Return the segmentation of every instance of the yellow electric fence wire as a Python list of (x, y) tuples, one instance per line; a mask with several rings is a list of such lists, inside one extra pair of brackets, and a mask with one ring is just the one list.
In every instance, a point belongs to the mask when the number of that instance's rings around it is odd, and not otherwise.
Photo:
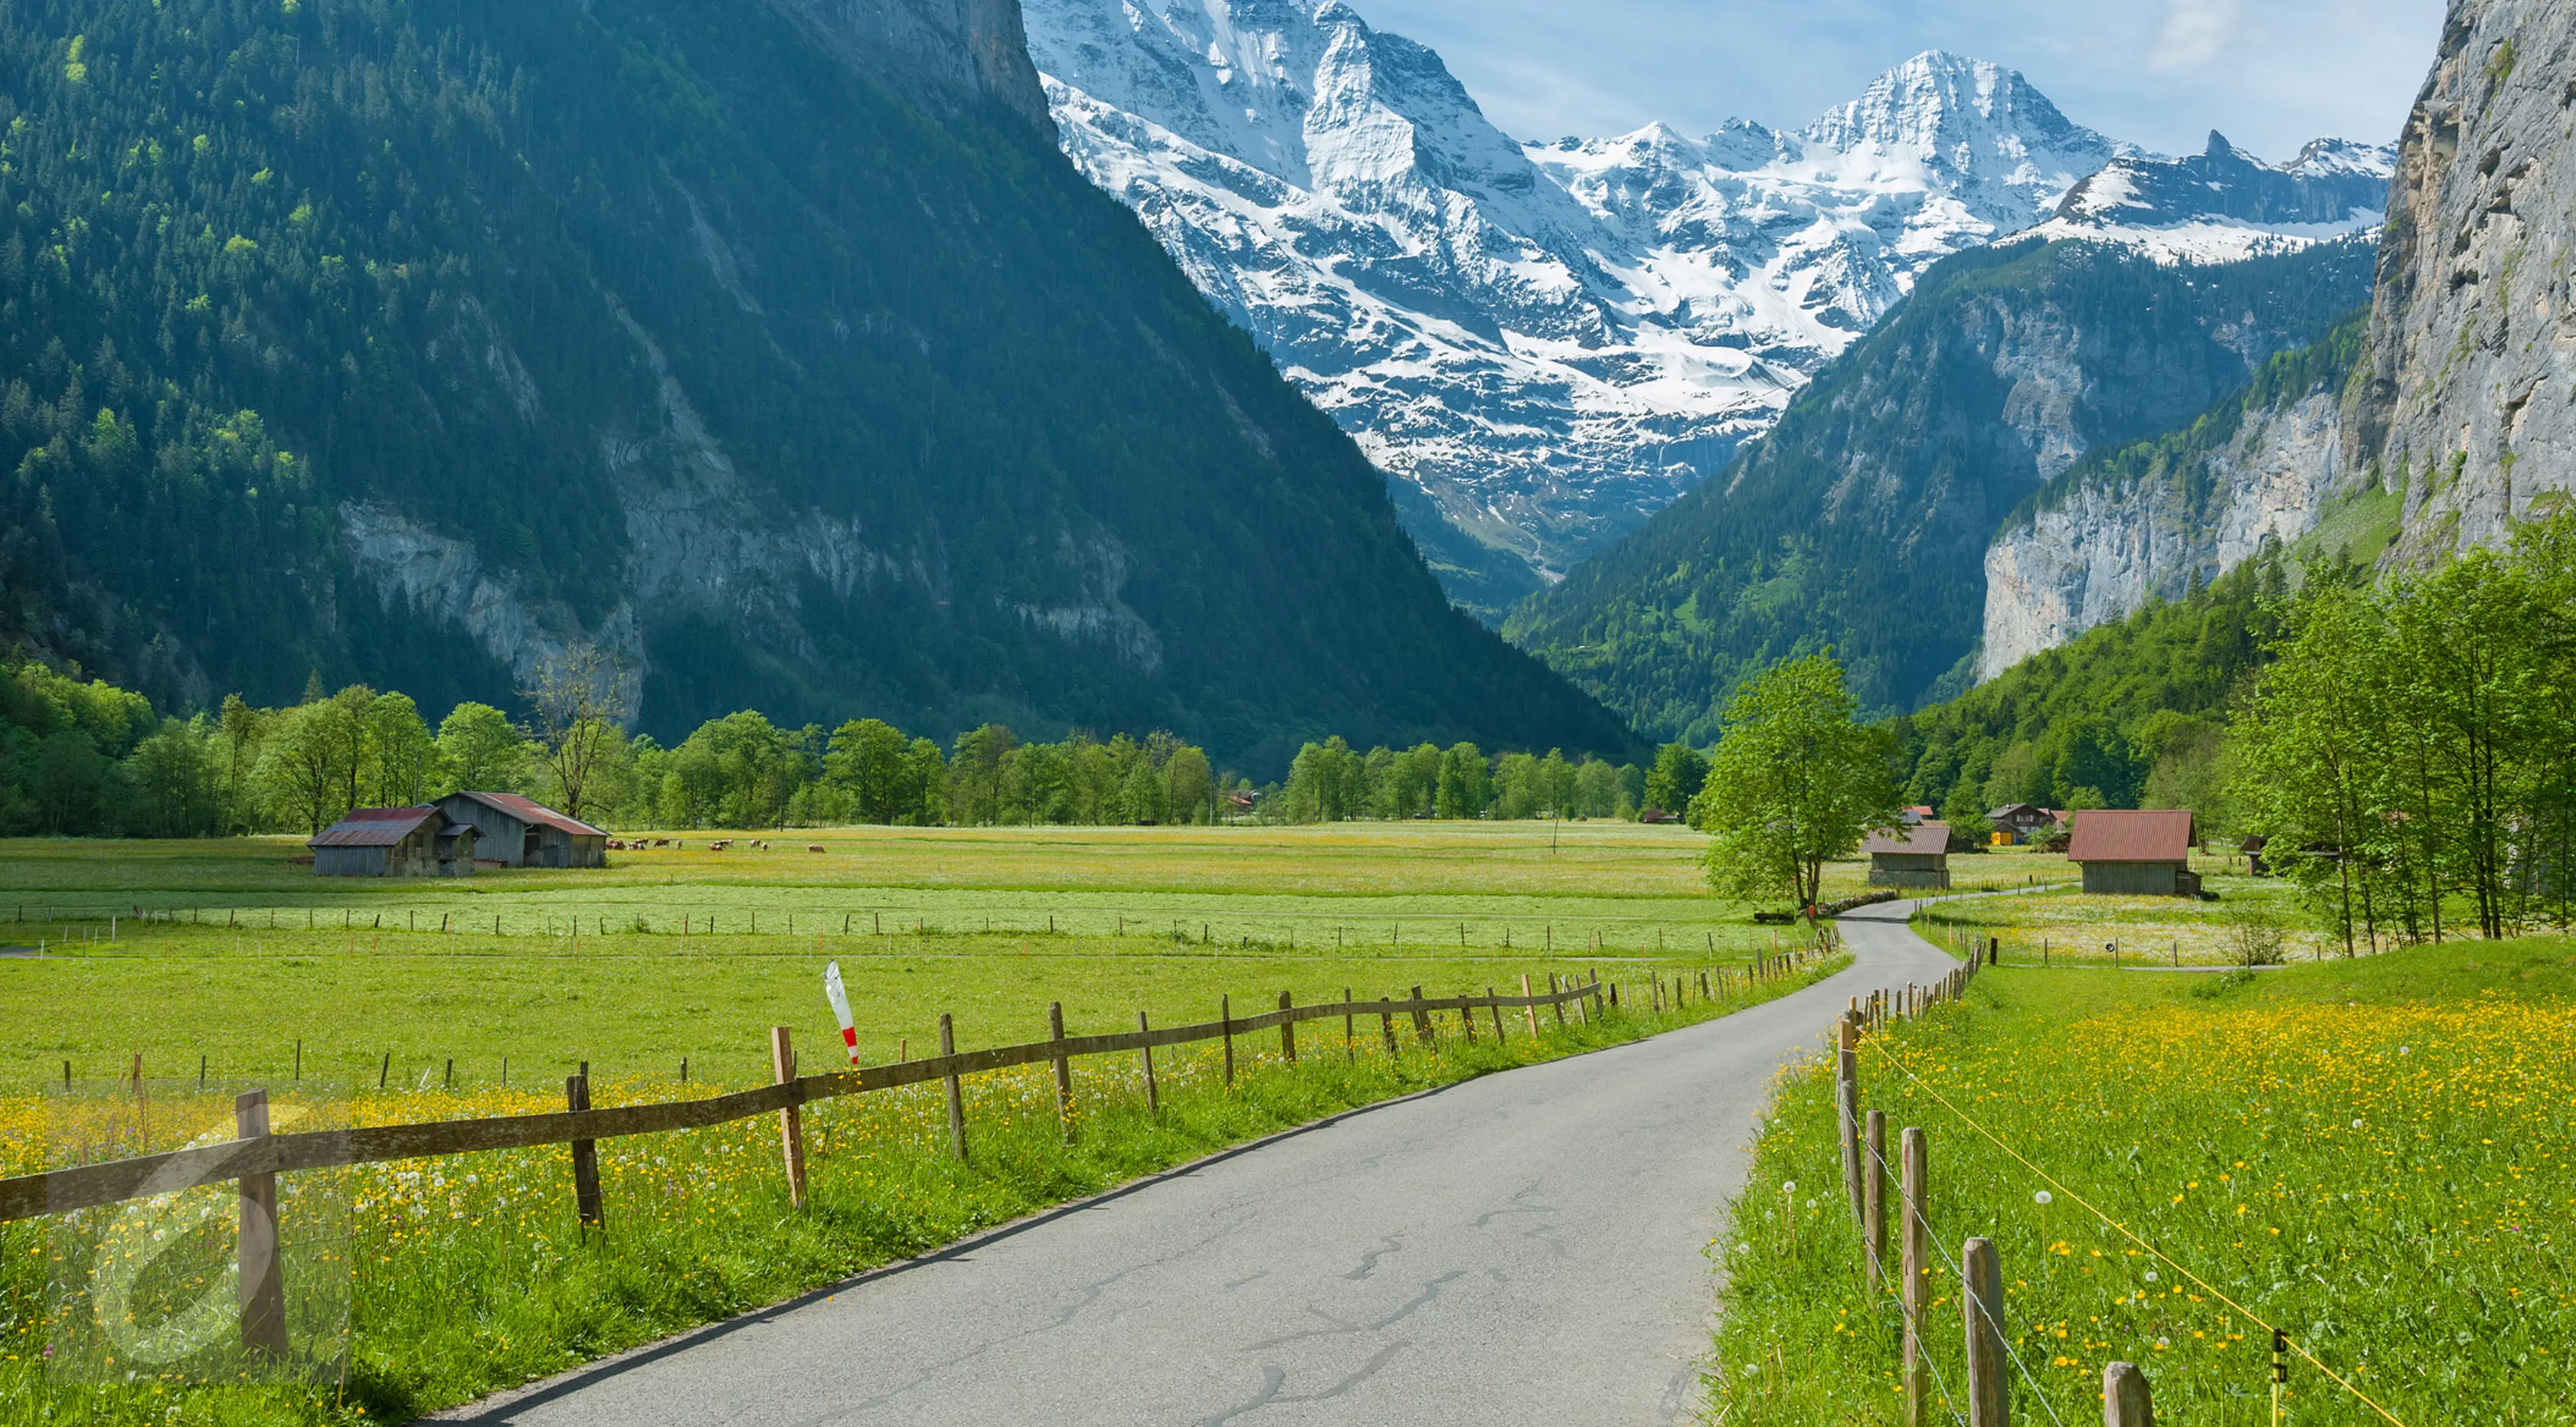
[(2406, 1427), (2400, 1419), (2273, 1324), (2244, 1308), (2184, 1265), (2109, 1216), (2042, 1169), (1955, 1105), (1902, 1062), (1875, 1036), (1864, 1040), (1899, 1072), (1922, 1089), (1947, 1110), (2050, 1186), (2054, 1192), (2065, 1195), (2104, 1223), (2244, 1317), (2263, 1326), (2337, 1384), (2397, 1427)]

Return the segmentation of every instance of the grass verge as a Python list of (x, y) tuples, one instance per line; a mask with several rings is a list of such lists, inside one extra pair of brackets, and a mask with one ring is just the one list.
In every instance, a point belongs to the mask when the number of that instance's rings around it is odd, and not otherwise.
[[(1838, 957), (1797, 977), (1660, 1013), (1629, 1008), (1589, 1025), (1512, 1024), (1498, 1041), (1488, 1020), (1472, 1043), (1445, 1017), (1436, 1047), (1423, 1049), (1400, 1024), (1401, 1050), (1391, 1055), (1369, 1021), (1351, 1046), (1310, 1022), (1292, 1066), (1270, 1038), (1238, 1040), (1239, 1080), (1228, 1088), (1212, 1044), (1157, 1056), (1161, 1112), (1143, 1107), (1138, 1066), (1095, 1059), (1077, 1065), (1075, 1135), (1065, 1143), (1043, 1066), (969, 1080), (969, 1162), (948, 1155), (944, 1106), (933, 1086), (807, 1107), (812, 1203), (802, 1214), (788, 1207), (769, 1120), (601, 1145), (608, 1232), (581, 1238), (572, 1219), (567, 1152), (559, 1148), (372, 1166), (306, 1192), (332, 1197), (344, 1222), (330, 1248), (351, 1262), (347, 1379), (324, 1387), (193, 1387), (153, 1370), (107, 1387), (54, 1380), (44, 1352), (97, 1306), (86, 1291), (63, 1297), (50, 1287), (48, 1265), (65, 1253), (63, 1235), (111, 1236), (112, 1224), (0, 1226), (0, 1421), (103, 1424), (393, 1421), (541, 1377), (623, 1348), (828, 1285), (849, 1275), (1262, 1135), (1417, 1090), (1634, 1039), (1706, 1019), (1812, 984), (1846, 964)], [(354, 1123), (553, 1108), (552, 1098), (495, 1087), (357, 1096), (334, 1108)], [(0, 1140), (24, 1160), (64, 1119), (34, 1099), (0, 1100)], [(657, 1078), (607, 1087), (597, 1101), (660, 1097), (671, 1089)], [(201, 1281), (154, 1285), (148, 1311), (173, 1306)], [(218, 1112), (211, 1103), (167, 1112), (184, 1125)], [(230, 1236), (218, 1227), (200, 1259), (220, 1260)]]
[[(1889, 1031), (1861, 1051), (1864, 1105), (1888, 1111), (1890, 1157), (1906, 1124), (1927, 1131), (1935, 1272), (1926, 1332), (1937, 1383), (1929, 1420), (1947, 1423), (1963, 1385), (1961, 1308), (1954, 1269), (1964, 1236), (1993, 1239), (2002, 1264), (2015, 1411), (2025, 1421), (2097, 1418), (2103, 1365), (2133, 1360), (2150, 1375), (2160, 1420), (2247, 1427), (2271, 1421), (2269, 1323), (2405, 1422), (2567, 1423), (2576, 1412), (2576, 1264), (2570, 1257), (2576, 1151), (2576, 943), (2556, 938), (2440, 946), (2268, 972), (2167, 978), (2084, 970), (1989, 969), (1961, 1005)], [(1899, 1317), (1892, 1296), (1869, 1292), (1843, 1190), (1827, 1069), (1813, 1065), (1785, 1073), (1719, 1256), (1727, 1286), (1709, 1374), (1711, 1420), (1736, 1424), (1898, 1423)], [(2296, 1424), (2390, 1421), (2294, 1354), (2286, 1405)]]

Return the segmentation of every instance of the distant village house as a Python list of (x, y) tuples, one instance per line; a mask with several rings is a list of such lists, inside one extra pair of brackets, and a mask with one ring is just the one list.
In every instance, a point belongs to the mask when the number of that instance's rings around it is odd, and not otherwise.
[(355, 810), (307, 843), (314, 853), (315, 873), (324, 876), (471, 876), (479, 830), (433, 805)]
[(2176, 896), (2197, 897), (2201, 890), (2201, 878), (2188, 867), (2195, 838), (2195, 817), (2190, 811), (2116, 811), (2088, 810), (2075, 813), (2067, 856), (2082, 867), (2083, 891), (2091, 894)]
[(1989, 811), (1986, 819), (1998, 832), (2006, 834), (2013, 845), (2025, 845), (2058, 823), (2060, 814), (2026, 803), (2017, 802)]
[(1948, 860), (1950, 829), (1946, 821), (1926, 820), (1904, 827), (1882, 829), (1871, 834), (1862, 847), (1871, 858), (1868, 885), (1878, 887), (1947, 889), (1951, 884)]
[(504, 867), (594, 868), (603, 866), (608, 836), (603, 831), (517, 794), (460, 791), (438, 800), (438, 806), (458, 821), (470, 821), (481, 830), (481, 857)]

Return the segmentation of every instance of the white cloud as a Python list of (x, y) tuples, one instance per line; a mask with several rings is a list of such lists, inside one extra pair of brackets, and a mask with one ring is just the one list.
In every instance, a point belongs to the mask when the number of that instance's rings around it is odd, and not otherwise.
[(2241, 8), (2239, 0), (2169, 0), (2149, 55), (2149, 66), (2161, 70), (2193, 70), (2206, 66), (2226, 52), (2239, 27)]

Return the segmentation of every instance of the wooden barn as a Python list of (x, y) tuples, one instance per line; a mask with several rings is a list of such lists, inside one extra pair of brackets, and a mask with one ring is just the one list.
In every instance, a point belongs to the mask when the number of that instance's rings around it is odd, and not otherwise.
[(466, 876), (472, 874), (477, 842), (477, 829), (433, 805), (355, 810), (307, 843), (313, 852), (315, 873), (324, 876)]
[(2092, 810), (2075, 812), (2067, 856), (2082, 867), (2084, 893), (2093, 894), (2144, 895), (2198, 897), (2201, 879), (2188, 868), (2195, 837), (2195, 817), (2191, 811), (2142, 811)]
[(481, 831), (482, 857), (504, 866), (563, 868), (594, 868), (604, 866), (607, 833), (517, 794), (459, 791), (440, 799), (437, 805), (453, 818), (474, 823)]
[(1923, 820), (1910, 826), (1882, 829), (1870, 835), (1861, 849), (1872, 858), (1867, 885), (1880, 887), (1946, 889), (1952, 884), (1947, 863), (1950, 829), (1945, 821)]

